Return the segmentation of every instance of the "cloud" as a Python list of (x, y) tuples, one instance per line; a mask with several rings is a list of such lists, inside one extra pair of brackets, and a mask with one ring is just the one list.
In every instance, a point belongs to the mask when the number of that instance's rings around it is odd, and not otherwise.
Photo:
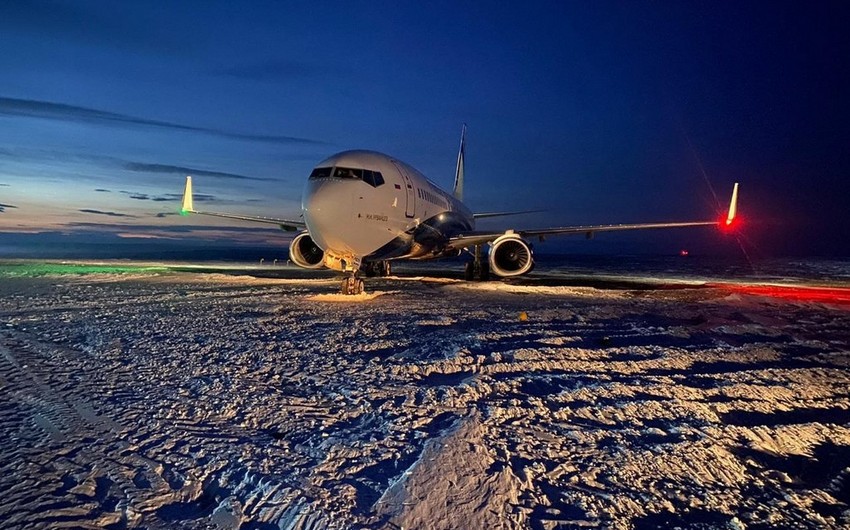
[(79, 212), (90, 214), (102, 215), (106, 216), (115, 217), (136, 218), (134, 216), (127, 214), (108, 211), (104, 211), (92, 209), (80, 209)]
[(30, 33), (52, 42), (58, 39), (98, 46), (171, 53), (180, 50), (185, 50), (187, 46), (193, 46), (192, 42), (166, 32), (153, 32), (147, 24), (142, 24), (132, 12), (122, 8), (123, 2), (108, 2), (97, 5), (86, 5), (82, 2), (68, 2), (52, 0), (30, 1), (3, 2), (3, 15), (0, 19), (0, 33)]
[(108, 189), (98, 188), (93, 190), (96, 192), (106, 192), (111, 193), (111, 190)]
[[(149, 200), (155, 202), (177, 202), (182, 201), (182, 194), (171, 193), (155, 196), (142, 193), (121, 190), (120, 193), (127, 195), (132, 199), (139, 200)], [(208, 194), (200, 194), (196, 193), (192, 195), (195, 202), (211, 202), (219, 200), (214, 195)]]
[[(196, 232), (201, 232), (216, 233), (223, 232), (236, 233), (248, 235), (260, 233), (282, 234), (288, 235), (277, 228), (270, 228), (258, 226), (222, 226), (200, 225), (191, 224), (189, 225), (170, 225), (140, 224), (126, 225), (128, 224), (116, 224), (85, 222), (70, 222), (63, 226), (73, 229), (91, 229), (99, 231), (127, 231), (129, 227), (138, 232), (151, 231), (181, 234)], [(127, 214), (119, 214), (119, 216), (124, 216)]]
[(4, 183), (0, 183), (0, 187), (10, 187), (10, 184)]
[(83, 122), (102, 125), (107, 124), (133, 125), (191, 132), (196, 132), (233, 139), (281, 144), (312, 144), (319, 145), (325, 143), (305, 138), (276, 135), (257, 135), (237, 133), (211, 128), (199, 127), (137, 117), (101, 110), (45, 101), (0, 97), (0, 116), (9, 116)]
[(275, 179), (255, 177), (232, 173), (213, 171), (174, 165), (148, 163), (132, 162), (126, 162), (123, 166), (125, 169), (136, 172), (158, 173), (200, 176), (219, 178), (258, 181), (271, 181)]
[(6, 212), (5, 211), (5, 209), (9, 208), (11, 209), (15, 209), (18, 207), (17, 206), (6, 204), (0, 203), (0, 213)]
[[(77, 161), (94, 162), (100, 165), (117, 166), (129, 171), (143, 173), (171, 174), (184, 176), (188, 175), (224, 179), (247, 181), (275, 182), (279, 179), (250, 176), (241, 174), (178, 165), (155, 163), (138, 162), (110, 156), (73, 153), (59, 150), (41, 149), (18, 150), (14, 152), (0, 148), (0, 157), (16, 160), (55, 161)], [(102, 188), (98, 188), (93, 191), (102, 192), (110, 192), (113, 190)], [(10, 185), (0, 183), (1, 187)], [(0, 107), (0, 116), (3, 111)]]

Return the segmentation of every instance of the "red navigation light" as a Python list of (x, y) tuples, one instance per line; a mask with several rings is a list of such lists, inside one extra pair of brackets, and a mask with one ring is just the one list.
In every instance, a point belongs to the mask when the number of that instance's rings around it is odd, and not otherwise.
[(681, 249), (679, 254), (680, 256), (685, 257), (689, 256), (689, 251), (685, 249)]
[(730, 232), (738, 228), (741, 223), (740, 215), (733, 218), (729, 218), (725, 216), (718, 221), (718, 225), (721, 230), (725, 232)]

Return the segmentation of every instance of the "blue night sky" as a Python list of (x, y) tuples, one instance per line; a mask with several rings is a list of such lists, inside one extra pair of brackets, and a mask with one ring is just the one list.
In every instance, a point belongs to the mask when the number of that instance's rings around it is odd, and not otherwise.
[[(716, 218), (718, 208), (707, 181), (725, 204), (733, 182), (740, 181), (745, 246), (762, 255), (850, 254), (850, 34), (847, 2), (426, 2), (146, 2), (4, 1), (0, 14), (0, 245), (126, 240), (142, 245), (185, 238), (207, 241), (285, 245), (286, 236), (267, 229), (213, 219), (175, 216), (185, 174), (192, 174), (204, 208), (251, 215), (298, 216), (302, 186), (313, 165), (334, 152), (354, 148), (381, 150), (408, 162), (445, 187), (451, 184), (461, 123), (469, 123), (466, 200), (474, 211), (543, 208), (548, 212), (510, 220), (518, 229), (602, 222), (633, 222)], [(674, 244), (709, 245), (714, 233), (663, 236), (650, 231), (636, 236), (604, 236), (661, 251)]]

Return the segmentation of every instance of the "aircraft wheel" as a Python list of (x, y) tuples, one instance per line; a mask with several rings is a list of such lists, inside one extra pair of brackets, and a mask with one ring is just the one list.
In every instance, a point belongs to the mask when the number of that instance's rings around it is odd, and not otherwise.
[(364, 281), (354, 276), (350, 276), (343, 279), (341, 289), (341, 294), (346, 295), (355, 295), (363, 293), (364, 289)]
[(468, 281), (472, 281), (474, 278), (474, 262), (466, 262), (464, 270), (464, 280)]
[(480, 264), (480, 281), (490, 281), (490, 267), (488, 262), (485, 261)]
[(381, 264), (381, 274), (383, 277), (387, 277), (391, 275), (391, 262), (389, 261), (383, 261)]

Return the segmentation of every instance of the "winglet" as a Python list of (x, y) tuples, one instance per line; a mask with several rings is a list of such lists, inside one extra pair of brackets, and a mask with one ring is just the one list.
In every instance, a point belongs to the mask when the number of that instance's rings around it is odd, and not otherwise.
[(465, 145), (465, 136), (467, 125), (464, 123), (463, 125), (460, 146), (458, 154), (456, 169), (456, 173), (453, 192), (454, 197), (461, 201), (463, 200), (464, 176), (464, 167)]
[(738, 190), (739, 184), (735, 182), (733, 189), (732, 197), (730, 203), (725, 222), (726, 227), (731, 227), (736, 218), (737, 212), (737, 206)]
[(193, 204), (192, 177), (187, 175), (186, 180), (185, 188), (183, 196), (182, 207), (180, 213), (182, 215), (187, 215), (190, 213), (194, 212)]

